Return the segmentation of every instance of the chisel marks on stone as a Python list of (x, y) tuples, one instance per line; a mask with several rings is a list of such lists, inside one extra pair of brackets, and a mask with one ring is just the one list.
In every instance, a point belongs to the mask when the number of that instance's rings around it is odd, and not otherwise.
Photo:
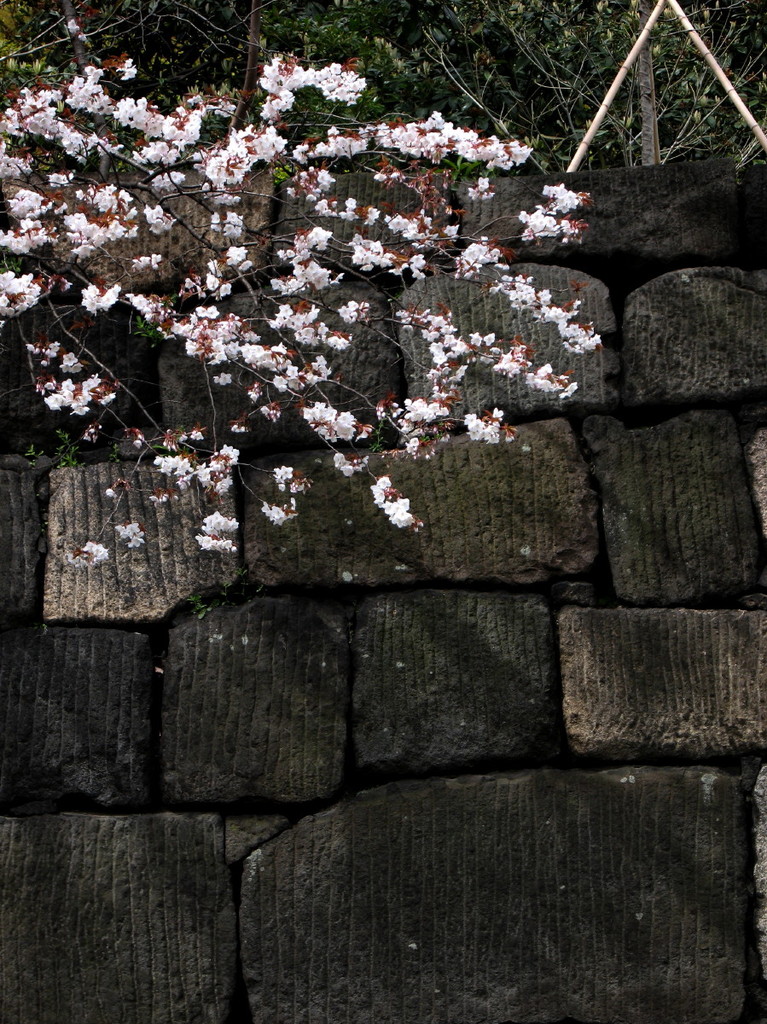
[(125, 805), (147, 803), (148, 794), (152, 660), (148, 637), (114, 630), (50, 628), (13, 630), (0, 635), (0, 802), (13, 802), (81, 795), (106, 805)]
[(365, 600), (357, 611), (354, 647), (353, 734), (357, 764), (377, 771), (397, 774), (451, 768), (502, 759), (545, 758), (557, 752), (554, 655), (549, 610), (542, 597), (479, 592), (420, 590), (409, 593), (378, 595)]
[(0, 820), (0, 1020), (22, 1024), (129, 1024), (223, 1024), (228, 1014), (235, 969), (235, 921), (228, 873), (223, 860), (223, 828), (215, 815), (180, 815), (106, 816), (76, 814)]
[(578, 609), (570, 607), (559, 614), (560, 659), (563, 681), (565, 722), (571, 747), (577, 754), (610, 759), (678, 757), (705, 758), (742, 754), (767, 747), (767, 688), (764, 683), (767, 660), (767, 613), (756, 611), (668, 609)]
[(716, 769), (624, 768), (599, 772), (537, 770), (517, 774), (393, 784), (364, 793), (281, 834), (246, 860), (242, 912), (243, 962), (255, 1024), (437, 1024), (574, 1019), (650, 1024), (667, 1019), (686, 1024), (718, 1024), (738, 1018), (743, 1000), (745, 889), (743, 875), (746, 855), (742, 801), (736, 779)]
[[(331, 457), (309, 452), (291, 456), (291, 464), (315, 480), (312, 490), (302, 498), (300, 512), (288, 529), (275, 530), (261, 513), (264, 473), (254, 474), (251, 484), (260, 497), (250, 496), (246, 487), (245, 544), (251, 579), (267, 584), (294, 583), (331, 586), (346, 583), (369, 585), (429, 581), (532, 583), (588, 570), (597, 552), (596, 500), (572, 431), (565, 420), (550, 420), (521, 426), (515, 443), (491, 446), (456, 438), (429, 461), (371, 456), (369, 469), (377, 476), (390, 475), (394, 485), (411, 500), (410, 510), (426, 522), (419, 532), (398, 529), (373, 505), (368, 477), (343, 478), (333, 467)], [(258, 461), (255, 468), (270, 471), (285, 458)], [(268, 500), (279, 500), (278, 490)]]
[(19, 625), (33, 617), (36, 606), (36, 579), (41, 523), (35, 494), (33, 477), (31, 473), (0, 469), (0, 555), (4, 570), (0, 578), (0, 628)]
[(584, 434), (594, 454), (596, 473), (602, 492), (606, 544), (616, 593), (623, 600), (642, 605), (661, 605), (699, 601), (713, 593), (723, 595), (742, 592), (756, 582), (758, 547), (756, 525), (745, 470), (744, 460), (734, 420), (728, 413), (717, 411), (693, 411), (648, 428), (628, 430), (616, 420), (606, 417), (591, 417), (584, 423)]
[[(54, 470), (51, 476), (51, 494), (49, 512), (49, 553), (46, 565), (44, 613), (47, 622), (114, 623), (155, 622), (164, 618), (192, 594), (209, 591), (234, 580), (238, 562), (237, 555), (202, 550), (194, 537), (201, 532), (203, 519), (217, 509), (223, 516), (234, 516), (234, 501), (228, 495), (217, 505), (209, 504), (193, 485), (177, 499), (162, 503), (150, 500), (156, 488), (168, 488), (168, 479), (156, 469), (136, 468), (134, 463), (104, 463), (93, 466)], [(96, 565), (76, 567), (68, 563), (67, 554), (91, 540), (100, 542), (109, 549), (109, 559)], [(136, 521), (143, 526), (146, 536), (143, 546), (131, 549), (115, 535), (115, 525)], [(119, 501), (104, 495), (120, 479), (130, 480), (130, 490), (117, 489)]]
[(254, 796), (286, 801), (301, 801), (330, 796), (342, 782), (348, 696), (348, 652), (345, 614), (339, 605), (296, 597), (263, 597), (239, 608), (219, 608), (202, 619), (191, 619), (171, 630), (163, 699), (163, 783), (166, 800), (179, 801), (235, 800)]

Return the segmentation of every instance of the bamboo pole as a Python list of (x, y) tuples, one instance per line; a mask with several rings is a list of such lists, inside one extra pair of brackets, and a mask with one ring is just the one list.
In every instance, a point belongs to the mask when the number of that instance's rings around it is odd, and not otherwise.
[(767, 153), (767, 137), (737, 92), (727, 76), (695, 29), (677, 0), (667, 0), (668, 4), (677, 16), (685, 29), (691, 41), (699, 51), (723, 87), (728, 97), (739, 112), (759, 142), (763, 150)]
[[(655, 165), (660, 163), (660, 149), (651, 45), (649, 36), (639, 55), (639, 78), (642, 119), (642, 165)], [(640, 22), (640, 29), (643, 28), (650, 15), (652, 7), (652, 0), (639, 0)]]
[(621, 86), (665, 7), (667, 0), (658, 0), (638, 38), (620, 69), (594, 119), (567, 169), (568, 173), (577, 170)]

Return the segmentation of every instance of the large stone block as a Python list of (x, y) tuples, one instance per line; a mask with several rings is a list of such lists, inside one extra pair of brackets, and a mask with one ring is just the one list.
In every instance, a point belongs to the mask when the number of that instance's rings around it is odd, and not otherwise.
[(628, 407), (644, 404), (688, 404), (705, 400), (732, 401), (763, 395), (767, 390), (767, 354), (764, 343), (764, 324), (767, 319), (767, 271), (744, 272), (735, 268), (699, 268), (676, 271), (651, 280), (628, 297), (624, 317), (622, 358), (624, 366), (623, 400)]
[(755, 584), (759, 557), (756, 527), (738, 434), (732, 416), (722, 411), (692, 411), (649, 428), (628, 430), (616, 420), (606, 417), (590, 417), (584, 424), (585, 437), (595, 457), (596, 474), (602, 491), (605, 537), (615, 590), (619, 599), (636, 604), (661, 605), (696, 602), (711, 594), (725, 595), (741, 593)]
[(565, 725), (572, 750), (579, 755), (611, 760), (679, 757), (694, 759), (739, 755), (767, 748), (767, 688), (764, 684), (762, 666), (767, 660), (767, 613), (756, 611), (668, 609), (586, 609), (569, 607), (559, 614), (560, 659), (563, 689)]
[(762, 964), (762, 974), (767, 968), (767, 767), (761, 767), (753, 792), (754, 826), (753, 837), (755, 850), (754, 881), (756, 902), (755, 909), (755, 925), (759, 952)]
[(149, 801), (150, 711), (153, 664), (147, 636), (113, 630), (51, 628), (46, 630), (22, 629), (0, 634), (0, 801), (4, 803), (82, 795), (104, 805), (141, 805)]
[[(506, 178), (494, 181), (496, 196), (488, 200), (470, 200), (467, 185), (459, 186), (459, 204), (466, 210), (462, 224), (462, 233), (474, 236), (487, 235), (513, 247), (520, 259), (554, 262), (588, 259), (642, 266), (729, 261), (738, 250), (738, 208), (734, 164), (724, 159), (662, 165)], [(544, 201), (542, 187), (560, 183), (591, 195), (592, 204), (575, 211), (573, 215), (589, 224), (581, 244), (573, 245), (545, 238), (537, 242), (520, 242), (523, 227), (518, 218), (520, 210), (531, 212)]]
[[(150, 500), (156, 489), (168, 488), (168, 479), (159, 471), (129, 463), (108, 463), (84, 467), (59, 469), (52, 472), (49, 514), (49, 553), (46, 562), (44, 597), (44, 619), (48, 622), (124, 624), (156, 622), (165, 618), (193, 594), (209, 592), (235, 580), (238, 563), (238, 555), (202, 550), (195, 538), (205, 517), (217, 510), (224, 516), (234, 516), (234, 502), (228, 495), (218, 506), (209, 504), (195, 486), (166, 503)], [(110, 558), (96, 565), (76, 566), (69, 563), (67, 556), (90, 540), (107, 546)], [(145, 528), (145, 544), (133, 550), (116, 537), (115, 526), (136, 521)], [(121, 479), (130, 482), (130, 489), (118, 489), (119, 499), (108, 498), (104, 493)]]
[[(426, 523), (418, 533), (394, 527), (372, 501), (369, 475), (342, 476), (333, 466), (332, 456), (306, 452), (257, 462), (246, 481), (245, 542), (250, 579), (269, 585), (289, 583), (329, 586), (352, 583), (366, 586), (439, 580), (528, 584), (587, 571), (597, 554), (595, 499), (574, 435), (565, 420), (551, 420), (521, 426), (515, 443), (491, 446), (462, 439), (452, 440), (429, 461), (397, 457), (372, 456), (368, 467), (374, 476), (390, 474), (394, 486), (411, 499), (411, 511)], [(263, 473), (287, 461), (315, 481), (310, 493), (299, 497), (299, 515), (278, 529), (261, 514), (261, 498), (284, 503), (284, 498)]]
[[(462, 382), (463, 401), (455, 407), (456, 416), (471, 412), (479, 414), (498, 406), (513, 417), (550, 412), (576, 413), (608, 411), (618, 403), (616, 380), (619, 369), (618, 354), (605, 347), (584, 356), (566, 352), (555, 324), (537, 322), (531, 313), (515, 311), (505, 296), (489, 293), (486, 282), (453, 279), (445, 276), (435, 276), (416, 283), (400, 296), (401, 305), (435, 310), (445, 306), (452, 310), (453, 320), (462, 335), (494, 333), (498, 339), (510, 340), (518, 335), (533, 348), (535, 365), (551, 364), (556, 373), (572, 373), (572, 379), (578, 382), (578, 390), (564, 400), (556, 394), (532, 390), (522, 377), (510, 378), (495, 372), (490, 365), (478, 362), (469, 367)], [(607, 338), (616, 331), (616, 323), (606, 286), (600, 281), (578, 271), (541, 265), (524, 264), (513, 267), (515, 274), (531, 275), (535, 288), (550, 290), (554, 303), (562, 305), (577, 299), (581, 304), (579, 319), (585, 323), (593, 323), (598, 333)], [(400, 331), (400, 343), (404, 353), (409, 396), (431, 394), (431, 386), (425, 374), (431, 365), (429, 344), (416, 332)]]
[(0, 469), (0, 556), (4, 568), (0, 581), (0, 629), (28, 622), (35, 617), (37, 608), (37, 569), (41, 536), (41, 520), (36, 498), (34, 475), (31, 471)]
[[(240, 448), (256, 446), (289, 447), (309, 447), (323, 443), (295, 408), (288, 408), (276, 422), (265, 417), (259, 409), (275, 400), (285, 404), (285, 394), (266, 388), (255, 405), (245, 389), (269, 378), (228, 362), (210, 366), (185, 354), (182, 342), (172, 341), (165, 343), (160, 353), (159, 370), (164, 423), (167, 428), (190, 427), (197, 422), (215, 429), (217, 440)], [(399, 354), (391, 333), (389, 304), (383, 293), (359, 281), (334, 287), (321, 297), (329, 312), (320, 307), (320, 318), (332, 329), (351, 335), (352, 345), (344, 352), (335, 352), (328, 346), (309, 345), (302, 354), (309, 362), (318, 355), (324, 355), (336, 381), (321, 384), (322, 397), (315, 391), (306, 392), (307, 400), (328, 401), (341, 411), (351, 411), (362, 423), (370, 420), (377, 401), (401, 391)], [(274, 318), (279, 304), (272, 295), (262, 294), (257, 298), (244, 294), (217, 304), (220, 311), (251, 319), (264, 344), (286, 343), (290, 349), (296, 347), (295, 338), (288, 333), (282, 337), (265, 322)], [(334, 311), (351, 300), (370, 303), (371, 322), (349, 325)], [(230, 374), (233, 383), (224, 386), (213, 381), (222, 374)], [(231, 422), (238, 421), (238, 431), (231, 430)]]
[[(131, 332), (136, 318), (117, 308), (92, 318), (84, 309), (72, 306), (50, 307), (37, 307), (0, 325), (0, 427), (3, 445), (10, 450), (23, 453), (32, 445), (43, 448), (50, 453), (59, 442), (56, 435), (60, 430), (79, 438), (91, 419), (98, 418), (107, 430), (115, 430), (124, 423), (134, 426), (147, 422), (138, 405), (151, 406), (157, 396), (150, 346), (147, 340)], [(95, 406), (93, 416), (75, 416), (66, 410), (54, 411), (49, 409), (35, 387), (37, 376), (50, 370), (31, 362), (26, 346), (41, 340), (62, 347), (78, 356), (85, 369), (71, 376), (75, 383), (95, 373), (101, 375), (100, 363), (128, 387), (118, 389), (116, 397), (108, 407)]]
[(756, 430), (746, 449), (746, 456), (751, 478), (751, 487), (761, 526), (762, 537), (767, 539), (767, 427)]
[(394, 784), (364, 793), (295, 826), (258, 850), (245, 863), (241, 914), (242, 960), (255, 1024), (437, 1024), (501, 1024), (508, 1021), (555, 1021), (567, 1018), (593, 1022), (717, 1024), (738, 1019), (743, 1002), (747, 838), (738, 779), (714, 768), (623, 768), (597, 772), (532, 770), (515, 774)]
[(354, 642), (353, 737), (357, 765), (389, 774), (420, 773), (507, 759), (544, 759), (559, 752), (552, 630), (548, 607), (542, 597), (477, 592), (424, 590), (405, 594), (390, 593), (366, 599), (358, 609)]
[(164, 798), (171, 801), (232, 801), (248, 797), (260, 797), (289, 802), (329, 797), (342, 783), (348, 697), (348, 652), (346, 616), (338, 604), (295, 597), (263, 597), (241, 607), (216, 609), (202, 620), (192, 619), (171, 630), (164, 685), (162, 750)]
[(764, 267), (767, 260), (767, 164), (752, 164), (742, 169), (739, 191), (741, 220), (740, 221), (741, 243), (746, 264), (751, 266)]
[(272, 814), (270, 815), (237, 815), (227, 816), (225, 820), (225, 856), (227, 864), (235, 864), (242, 860), (256, 848), (290, 826), (289, 820), (282, 815)]
[(70, 814), (66, 815), (0, 819), (0, 1004), (0, 1021), (19, 1024), (225, 1024), (234, 985), (236, 945), (235, 916), (229, 876), (223, 857), (223, 828), (215, 815), (175, 815), (107, 816)]

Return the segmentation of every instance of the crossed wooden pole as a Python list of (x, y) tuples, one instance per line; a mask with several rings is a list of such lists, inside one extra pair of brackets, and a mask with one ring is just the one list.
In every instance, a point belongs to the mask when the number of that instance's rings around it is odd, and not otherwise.
[[(699, 51), (725, 90), (726, 94), (737, 109), (759, 142), (763, 150), (767, 153), (767, 136), (749, 110), (737, 92), (724, 71), (697, 32), (677, 0), (657, 0), (655, 7), (647, 18), (635, 43), (615, 78), (606, 96), (567, 169), (568, 172), (577, 171), (610, 106), (634, 62), (644, 49), (652, 31), (667, 4), (676, 15), (687, 33), (689, 38)], [(655, 162), (658, 162), (659, 156), (655, 142)]]

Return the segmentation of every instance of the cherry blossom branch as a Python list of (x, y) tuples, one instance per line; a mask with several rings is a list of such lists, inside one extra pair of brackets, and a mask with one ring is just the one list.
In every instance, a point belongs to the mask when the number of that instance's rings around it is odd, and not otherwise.
[[(331, 127), (319, 137), (290, 142), (285, 123), (300, 88), (317, 88), (328, 101), (354, 105), (366, 83), (349, 67), (306, 68), (290, 57), (267, 64), (257, 83), (264, 95), (258, 118), (247, 125), (237, 115), (226, 131), (214, 127), (234, 111), (227, 98), (193, 96), (166, 114), (145, 99), (113, 99), (101, 80), (113, 74), (126, 82), (136, 73), (130, 59), (79, 66), (80, 74), (56, 87), (23, 88), (0, 115), (0, 177), (14, 186), (8, 200), (12, 226), (0, 234), (0, 247), (34, 262), (38, 273), (0, 272), (0, 317), (20, 316), (62, 284), (55, 255), (62, 247), (74, 257), (66, 273), (81, 285), (80, 305), (95, 316), (123, 302), (140, 314), (159, 339), (173, 339), (203, 365), (212, 409), (212, 453), (204, 454), (202, 424), (165, 430), (143, 410), (156, 436), (128, 427), (125, 433), (169, 480), (152, 499), (165, 502), (194, 484), (215, 501), (227, 492), (240, 455), (235, 447), (218, 445), (218, 424), (209, 371), (218, 368), (214, 383), (231, 386), (233, 366), (245, 374), (249, 416), (228, 424), (230, 431), (246, 430), (251, 416), (275, 420), (292, 409), (333, 454), (334, 467), (345, 476), (370, 471), (364, 449), (373, 430), (391, 429), (399, 455), (419, 457), (456, 431), (492, 445), (515, 438), (502, 408), (456, 416), (467, 367), (479, 362), (502, 376), (519, 378), (532, 388), (568, 397), (577, 385), (549, 365), (537, 366), (524, 339), (461, 334), (448, 310), (398, 309), (392, 319), (402, 337), (418, 331), (429, 353), (427, 394), (373, 401), (337, 379), (327, 358), (352, 346), (354, 324), (370, 322), (368, 303), (351, 301), (337, 308), (323, 294), (349, 276), (365, 279), (378, 272), (410, 281), (439, 273), (476, 281), (558, 332), (566, 352), (589, 352), (600, 345), (592, 326), (579, 322), (577, 300), (562, 307), (511, 268), (511, 253), (491, 238), (460, 236), (441, 161), (461, 157), (486, 169), (468, 194), (479, 202), (493, 196), (492, 172), (505, 174), (531, 155), (524, 144), (456, 127), (436, 113), (421, 121)], [(293, 172), (289, 191), (308, 205), (310, 225), (276, 241), (276, 265), (271, 268), (269, 307), (260, 318), (221, 312), (216, 304), (237, 286), (254, 295), (252, 248), (237, 202), (250, 191), (254, 172), (277, 167)], [(48, 407), (97, 416), (85, 434), (98, 432), (100, 412), (114, 400), (117, 377), (62, 323), (73, 352), (54, 342), (32, 343), (31, 352), (45, 369), (38, 386)], [(142, 218), (155, 236), (176, 227), (197, 249), (197, 261), (175, 294), (162, 296), (122, 291), (129, 268), (154, 271), (164, 258), (154, 251), (128, 256)], [(577, 241), (584, 226), (571, 215), (589, 197), (552, 185), (533, 212), (520, 214), (520, 238)], [(333, 169), (360, 158), (382, 189), (404, 184), (413, 196), (414, 210), (368, 205), (335, 196)], [(261, 512), (277, 526), (291, 521), (297, 513), (296, 498), (312, 485), (288, 466), (275, 469), (272, 483), (287, 496), (281, 505), (264, 499)], [(397, 527), (416, 530), (422, 522), (384, 474), (371, 483), (372, 501)], [(69, 166), (82, 166), (97, 152), (140, 172), (142, 179), (77, 183)], [(236, 522), (213, 512), (196, 538), (204, 550), (235, 551)], [(333, 391), (364, 399), (371, 411), (369, 423), (330, 399)], [(72, 554), (72, 565), (97, 564), (107, 549), (95, 541)], [(119, 540), (134, 548), (144, 543), (140, 523), (115, 526)], [(176, 207), (187, 198), (199, 204), (208, 221), (200, 228)], [(116, 269), (111, 280), (101, 280), (89, 267), (94, 256), (108, 257)], [(81, 352), (102, 372), (79, 381)], [(42, 165), (31, 158), (29, 143), (49, 154)], [(352, 226), (351, 237), (335, 233), (334, 225)]]

